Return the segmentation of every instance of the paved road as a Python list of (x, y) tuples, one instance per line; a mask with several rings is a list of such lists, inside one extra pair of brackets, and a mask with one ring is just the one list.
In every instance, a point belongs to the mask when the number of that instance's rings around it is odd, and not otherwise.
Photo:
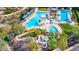
[(79, 46), (77, 46), (70, 51), (79, 51)]

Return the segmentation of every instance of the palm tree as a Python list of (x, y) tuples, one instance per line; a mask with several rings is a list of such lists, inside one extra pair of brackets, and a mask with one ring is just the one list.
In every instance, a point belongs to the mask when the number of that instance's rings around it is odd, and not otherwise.
[(73, 10), (76, 16), (77, 20), (77, 22), (79, 22), (79, 18), (77, 12), (79, 9), (79, 8), (75, 8), (74, 6)]

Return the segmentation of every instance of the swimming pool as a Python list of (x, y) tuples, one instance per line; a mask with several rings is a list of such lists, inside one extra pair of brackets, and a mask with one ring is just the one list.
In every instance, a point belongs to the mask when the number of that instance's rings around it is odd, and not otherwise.
[(49, 28), (49, 31), (54, 33), (58, 31), (56, 27), (52, 26)]
[(60, 18), (61, 16), (60, 22), (68, 22), (69, 21), (68, 16), (69, 11), (67, 10), (60, 10)]
[[(42, 20), (41, 15), (45, 15), (48, 16), (48, 13), (46, 12), (36, 12), (36, 13), (35, 17), (31, 19), (25, 24), (25, 28), (28, 29), (34, 27), (39, 27), (40, 26), (37, 22), (37, 21)], [(56, 28), (52, 26), (52, 27), (49, 28), (49, 31), (52, 32), (57, 32), (57, 29)]]
[(37, 22), (37, 21), (42, 20), (41, 15), (45, 15), (48, 16), (47, 12), (36, 12), (36, 14), (34, 18), (30, 19), (28, 23), (25, 24), (25, 28), (28, 28), (40, 26)]

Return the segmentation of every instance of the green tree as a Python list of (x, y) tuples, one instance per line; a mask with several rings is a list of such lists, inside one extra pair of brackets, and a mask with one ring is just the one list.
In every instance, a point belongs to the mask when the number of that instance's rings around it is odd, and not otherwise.
[(42, 11), (47, 11), (49, 9), (42, 7), (40, 7), (39, 10)]
[(16, 23), (14, 24), (13, 24), (12, 28), (13, 32), (17, 35), (21, 34), (25, 32), (25, 28), (20, 24)]
[(69, 24), (60, 24), (60, 25), (63, 29), (63, 30), (65, 33), (70, 32), (71, 32), (71, 31), (73, 28), (74, 27)]
[(57, 33), (48, 32), (44, 32), (44, 35), (49, 37), (51, 39), (52, 38), (56, 38), (57, 34)]
[(35, 9), (35, 7), (30, 7), (28, 10), (28, 12)]
[(75, 6), (73, 9), (74, 15), (72, 16), (77, 15), (74, 17), (78, 18), (76, 19), (79, 24), (79, 13), (78, 15), (79, 11), (79, 8), (75, 8)]
[(55, 49), (57, 46), (57, 37), (56, 39), (57, 34), (56, 36), (57, 33), (55, 33), (47, 32), (46, 35), (47, 36), (49, 37), (48, 44), (48, 48), (51, 50)]
[(57, 42), (58, 46), (63, 50), (66, 50), (64, 49), (68, 48), (68, 35), (64, 33), (63, 33), (59, 35)]
[(49, 49), (52, 50), (56, 48), (57, 46), (57, 39), (53, 38), (51, 38), (50, 40), (49, 38), (48, 45)]
[(6, 13), (4, 14), (9, 14), (18, 10), (18, 8), (9, 7), (5, 7), (4, 11)]
[(34, 37), (42, 34), (42, 30), (40, 29), (31, 29), (28, 34), (30, 36)]
[(70, 30), (75, 34), (79, 34), (79, 26), (74, 26), (76, 27), (72, 27), (74, 28)]
[(8, 33), (4, 32), (0, 32), (0, 39), (5, 40), (6, 36), (7, 38)]
[(0, 39), (0, 51), (3, 51), (8, 50), (8, 45), (4, 40)]
[(7, 23), (5, 26), (0, 28), (0, 31), (3, 32), (9, 33), (11, 30), (11, 25), (7, 25)]
[(36, 36), (34, 32), (30, 31), (28, 34), (29, 36), (34, 37)]
[(69, 33), (72, 33), (77, 34), (79, 30), (79, 26), (75, 25), (76, 26), (72, 26), (69, 24), (60, 24), (60, 25), (62, 28), (64, 32), (65, 33), (69, 35)]
[(36, 36), (41, 35), (42, 34), (42, 30), (40, 29), (35, 29), (35, 31), (34, 31)]
[(34, 40), (36, 39), (31, 39), (28, 43), (31, 50), (34, 51), (38, 50), (38, 47), (35, 41)]

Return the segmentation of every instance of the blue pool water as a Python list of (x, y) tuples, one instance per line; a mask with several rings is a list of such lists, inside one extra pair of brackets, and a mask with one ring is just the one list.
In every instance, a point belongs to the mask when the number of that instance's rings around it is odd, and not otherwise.
[[(25, 28), (28, 28), (40, 26), (37, 22), (37, 21), (42, 20), (41, 15), (43, 14), (47, 16), (48, 16), (47, 12), (37, 12), (34, 18), (30, 19), (28, 23), (25, 24)], [(55, 27), (51, 26), (49, 29), (50, 32), (57, 32), (57, 29)]]
[(60, 13), (61, 11), (60, 17), (61, 15), (61, 20), (59, 21), (68, 21), (68, 11), (66, 10), (61, 10)]
[(29, 22), (25, 24), (25, 28), (36, 27), (36, 26), (40, 26), (37, 22), (37, 21), (42, 20), (41, 15), (43, 14), (47, 16), (48, 16), (47, 12), (37, 12), (34, 18), (30, 19), (30, 21)]
[(49, 31), (54, 33), (58, 31), (56, 27), (52, 26), (49, 28)]

